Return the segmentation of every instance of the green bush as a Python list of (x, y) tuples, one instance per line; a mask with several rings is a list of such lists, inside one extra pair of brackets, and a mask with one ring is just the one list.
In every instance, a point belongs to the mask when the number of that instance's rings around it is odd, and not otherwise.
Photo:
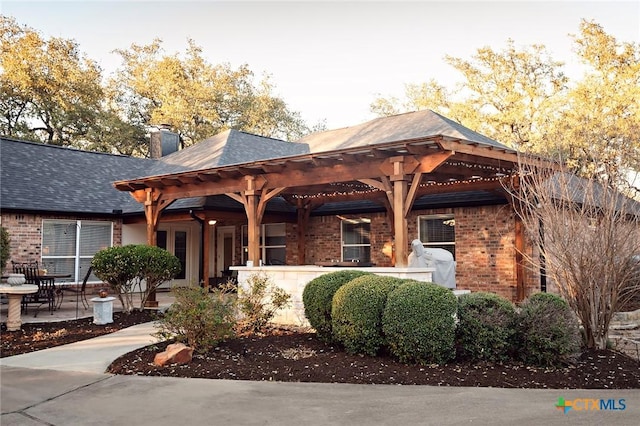
[(367, 275), (371, 273), (355, 270), (342, 270), (329, 273), (319, 276), (312, 280), (305, 286), (302, 297), (305, 311), (305, 315), (311, 326), (316, 330), (317, 336), (320, 340), (329, 343), (333, 342), (331, 313), (333, 296), (340, 287), (352, 280), (363, 275)]
[(383, 331), (392, 354), (398, 357), (401, 362), (425, 364), (432, 363), (445, 363), (455, 356), (455, 324), (454, 315), (456, 311), (456, 298), (452, 291), (436, 284), (409, 280), (403, 284), (390, 293), (383, 314)]
[(163, 317), (159, 319), (156, 326), (159, 330), (155, 335), (162, 339), (175, 339), (180, 342), (184, 342), (198, 352), (206, 352), (222, 341), (233, 336), (235, 321), (235, 307), (234, 296), (229, 294), (223, 289), (216, 289), (210, 295), (206, 290), (199, 287), (177, 287), (171, 290), (175, 297), (174, 301)]
[[(149, 294), (157, 288), (160, 284), (173, 278), (180, 270), (181, 266), (177, 257), (165, 250), (154, 246), (130, 244), (123, 246), (115, 246), (98, 251), (94, 256), (91, 263), (95, 275), (110, 286), (118, 296), (123, 306), (123, 311), (130, 312), (134, 309), (133, 295), (136, 291), (140, 293), (140, 300), (139, 309), (143, 309)], [(145, 290), (142, 289), (142, 282), (145, 282)]]
[(108, 284), (119, 298), (125, 312), (131, 312), (133, 308), (132, 292), (137, 274), (137, 265), (133, 260), (132, 245), (110, 247), (99, 251), (95, 254), (91, 262), (93, 268), (93, 272), (99, 279)]
[(142, 298), (140, 307), (143, 308), (151, 292), (156, 290), (161, 284), (174, 278), (180, 272), (182, 267), (178, 258), (166, 250), (156, 246), (142, 245), (136, 245), (132, 247), (132, 252), (138, 265), (137, 272), (138, 278), (145, 283), (145, 290), (142, 294)]
[(237, 301), (239, 313), (236, 329), (239, 333), (254, 333), (264, 331), (265, 328), (275, 315), (277, 311), (286, 307), (290, 304), (291, 295), (273, 284), (268, 276), (263, 271), (249, 275), (246, 284), (238, 287)]
[(4, 272), (6, 264), (10, 257), (10, 237), (8, 232), (6, 228), (0, 226), (0, 272)]
[(578, 353), (581, 343), (581, 336), (578, 321), (566, 301), (558, 296), (547, 293), (537, 293), (525, 300), (521, 306), (518, 316), (518, 337), (520, 357), (525, 363), (544, 366), (555, 366), (565, 364)]
[(379, 349), (386, 343), (382, 331), (382, 315), (386, 302), (388, 294), (403, 281), (397, 278), (370, 274), (361, 276), (352, 280), (338, 289), (334, 295), (331, 314), (333, 335), (335, 340), (343, 345), (346, 351), (352, 354), (359, 354), (376, 355)]
[(515, 324), (516, 314), (514, 305), (509, 301), (495, 294), (482, 292), (461, 295), (458, 299), (456, 339), (460, 357), (477, 360), (504, 361), (510, 357), (513, 348), (515, 335)]

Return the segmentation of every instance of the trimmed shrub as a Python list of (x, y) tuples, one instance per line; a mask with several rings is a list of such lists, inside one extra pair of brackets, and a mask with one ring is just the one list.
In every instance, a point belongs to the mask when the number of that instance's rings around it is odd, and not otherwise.
[(503, 361), (509, 359), (514, 342), (516, 332), (515, 327), (516, 314), (514, 305), (509, 301), (493, 293), (480, 292), (462, 295), (458, 299), (456, 338), (460, 358), (468, 358), (476, 360)]
[(175, 339), (181, 342), (187, 341), (188, 346), (199, 352), (206, 352), (222, 341), (233, 336), (233, 330), (235, 323), (235, 296), (219, 289), (214, 290), (210, 295), (205, 289), (198, 287), (176, 287), (171, 290), (175, 297), (174, 301), (163, 317), (160, 318), (156, 326), (159, 330), (155, 335), (162, 339)]
[(456, 311), (456, 298), (452, 291), (433, 283), (421, 282), (413, 280), (406, 280), (403, 284), (390, 293), (383, 314), (383, 331), (392, 354), (399, 358), (400, 362), (421, 364), (436, 363), (445, 363), (453, 358), (455, 354), (455, 324), (454, 315)]
[(558, 366), (566, 363), (579, 351), (581, 343), (581, 336), (578, 321), (566, 301), (560, 297), (550, 293), (536, 293), (523, 302), (518, 317), (518, 331), (519, 353), (520, 357), (525, 363), (543, 366)]
[(134, 305), (132, 295), (138, 272), (137, 262), (132, 261), (134, 257), (132, 252), (134, 245), (126, 245), (124, 246), (114, 246), (98, 251), (94, 256), (91, 262), (94, 273), (99, 279), (108, 284), (118, 297), (121, 303), (124, 312), (130, 312), (134, 309)]
[(352, 280), (363, 275), (367, 275), (371, 273), (357, 270), (343, 270), (329, 273), (319, 276), (309, 282), (304, 288), (302, 297), (305, 311), (305, 315), (311, 325), (316, 331), (318, 338), (327, 343), (332, 343), (333, 339), (332, 332), (332, 322), (331, 313), (333, 296), (340, 287)]
[(356, 278), (339, 288), (334, 295), (331, 314), (333, 335), (335, 340), (343, 345), (348, 353), (357, 354), (376, 355), (379, 349), (386, 343), (382, 331), (382, 315), (387, 299), (388, 294), (401, 284), (402, 280), (392, 277), (375, 275), (371, 274)]
[[(115, 246), (98, 251), (94, 256), (91, 263), (96, 277), (109, 284), (119, 297), (125, 312), (131, 312), (134, 308), (133, 296), (135, 292), (140, 292), (140, 300), (139, 309), (143, 309), (149, 294), (157, 288), (162, 283), (171, 279), (180, 272), (181, 266), (178, 258), (162, 248), (140, 244), (131, 244), (123, 246)], [(142, 282), (146, 283), (144, 291), (142, 287)]]

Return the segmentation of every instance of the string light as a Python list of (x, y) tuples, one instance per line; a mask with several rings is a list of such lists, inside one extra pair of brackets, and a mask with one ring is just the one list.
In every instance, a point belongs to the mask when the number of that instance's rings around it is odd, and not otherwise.
[[(445, 165), (453, 167), (480, 170), (494, 173), (492, 177), (483, 177), (475, 174), (465, 179), (447, 178), (448, 180), (444, 182), (440, 182), (430, 179), (425, 182), (419, 184), (420, 188), (435, 187), (458, 186), (470, 184), (477, 184), (480, 182), (495, 182), (503, 180), (504, 178), (515, 174), (515, 170), (512, 168), (469, 163), (458, 161), (445, 161)], [(300, 199), (309, 199), (335, 197), (354, 195), (362, 195), (385, 192), (377, 188), (358, 182), (336, 182), (328, 184), (329, 186), (339, 188), (334, 191), (326, 191), (314, 194), (293, 194), (291, 198)]]

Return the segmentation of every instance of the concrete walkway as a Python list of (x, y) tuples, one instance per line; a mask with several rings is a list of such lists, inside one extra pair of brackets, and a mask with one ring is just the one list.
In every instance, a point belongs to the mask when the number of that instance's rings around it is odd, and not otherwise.
[[(61, 347), (0, 359), (0, 387), (1, 425), (56, 425), (63, 426), (86, 425), (332, 425), (451, 425), (468, 424), (491, 425), (603, 425), (640, 425), (640, 390), (542, 390), (416, 386), (285, 383), (131, 376), (116, 376), (103, 373), (109, 363), (122, 354), (151, 343), (154, 339), (149, 335), (155, 331), (150, 322), (111, 334)], [(565, 414), (554, 407), (560, 397), (570, 401), (578, 398), (623, 400), (627, 409), (616, 411), (582, 411), (572, 410)]]

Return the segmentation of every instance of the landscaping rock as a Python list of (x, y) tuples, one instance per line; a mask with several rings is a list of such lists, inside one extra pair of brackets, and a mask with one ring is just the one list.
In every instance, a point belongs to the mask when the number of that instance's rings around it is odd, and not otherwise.
[(186, 364), (191, 362), (194, 349), (187, 346), (182, 343), (169, 344), (165, 351), (155, 355), (154, 360), (154, 365), (161, 367), (167, 364)]

